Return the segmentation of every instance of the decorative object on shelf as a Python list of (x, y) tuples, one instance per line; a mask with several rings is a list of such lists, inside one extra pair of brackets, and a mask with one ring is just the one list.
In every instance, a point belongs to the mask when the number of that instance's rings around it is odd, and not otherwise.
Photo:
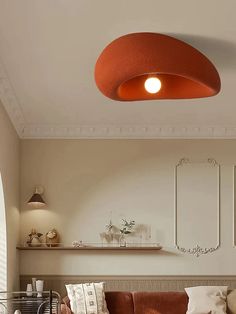
[(33, 291), (36, 291), (36, 281), (37, 279), (36, 278), (32, 278), (32, 285)]
[(33, 295), (33, 288), (31, 283), (29, 284), (27, 284), (26, 293), (27, 296), (29, 297)]
[(114, 227), (115, 227), (112, 222), (111, 219), (108, 224), (105, 225), (105, 232), (100, 233), (100, 237), (103, 243), (103, 240), (104, 242), (105, 240), (108, 245), (112, 244), (112, 243), (114, 239)]
[(108, 224), (106, 224), (105, 228), (105, 232), (100, 233), (100, 237), (103, 243), (104, 240), (107, 245), (114, 245), (114, 242), (118, 244), (119, 242), (119, 228), (116, 227), (112, 222), (112, 220), (110, 220)]
[(133, 220), (129, 221), (129, 223), (126, 219), (122, 219), (122, 226), (120, 230), (120, 232), (121, 236), (120, 234), (119, 244), (121, 247), (125, 247), (127, 243), (126, 242), (126, 235), (127, 235), (133, 232), (133, 229), (135, 225), (135, 221)]
[[(112, 221), (111, 218), (109, 222), (109, 223), (105, 225), (105, 231), (99, 234), (102, 241), (101, 245), (106, 246), (110, 246), (115, 247), (116, 245), (120, 246), (125, 246), (126, 244), (126, 235), (132, 233), (132, 242), (129, 243), (129, 245), (137, 246), (138, 247), (142, 244), (146, 243), (147, 244), (151, 242), (151, 225), (143, 224), (136, 224), (134, 220), (128, 221), (124, 219), (122, 221), (122, 226), (118, 228)], [(135, 225), (135, 229), (133, 229), (134, 227)]]
[(76, 240), (72, 242), (72, 246), (75, 248), (84, 247), (84, 245), (82, 241), (83, 240), (78, 241)]
[(215, 67), (209, 59), (198, 50), (186, 43), (173, 37), (162, 34), (143, 32), (141, 33), (133, 33), (122, 36), (110, 43), (102, 52), (97, 60), (95, 67), (95, 79), (97, 87), (105, 96), (117, 101), (133, 101), (163, 99), (184, 99), (199, 98), (213, 96), (219, 93), (221, 86), (220, 77)]
[(42, 186), (36, 186), (35, 189), (34, 193), (30, 199), (29, 198), (28, 205), (31, 206), (33, 208), (38, 209), (44, 207), (46, 204), (43, 198), (42, 199), (42, 195), (44, 191), (44, 190)]
[(106, 227), (106, 237), (107, 235), (106, 239), (108, 243), (109, 241), (109, 243), (113, 241), (113, 235), (114, 231), (113, 233), (114, 226), (111, 220), (110, 221), (105, 227)]
[(46, 239), (46, 245), (49, 247), (55, 247), (59, 245), (59, 235), (56, 229), (55, 228), (47, 232), (45, 237)]
[(44, 284), (44, 281), (42, 280), (36, 280), (36, 285), (37, 297), (40, 298), (42, 297), (43, 288)]
[(127, 243), (126, 242), (126, 238), (125, 234), (121, 233), (119, 240), (119, 246), (122, 247), (126, 247)]
[(15, 309), (14, 314), (21, 314), (21, 311), (20, 310), (16, 310)]
[(40, 239), (43, 234), (36, 231), (36, 229), (32, 229), (30, 235), (29, 233), (27, 242), (28, 246), (36, 247), (40, 247), (42, 244)]
[(149, 244), (151, 241), (152, 234), (151, 229), (151, 225), (149, 224), (145, 224), (141, 223), (143, 224), (136, 224), (135, 227), (135, 231), (133, 235), (134, 237), (135, 235), (138, 242), (139, 243), (143, 245)]

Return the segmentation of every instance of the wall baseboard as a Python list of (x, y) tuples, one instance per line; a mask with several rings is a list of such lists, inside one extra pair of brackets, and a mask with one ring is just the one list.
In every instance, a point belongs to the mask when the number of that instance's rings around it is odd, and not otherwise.
[(23, 292), (26, 288), (27, 283), (31, 283), (31, 278), (34, 277), (45, 281), (45, 290), (53, 290), (59, 292), (62, 296), (66, 296), (65, 284), (81, 283), (88, 282), (97, 282), (104, 281), (106, 284), (106, 290), (109, 291), (183, 291), (185, 287), (205, 285), (224, 286), (229, 286), (229, 289), (236, 289), (236, 275), (228, 276), (100, 276), (61, 275), (20, 275), (20, 287)]

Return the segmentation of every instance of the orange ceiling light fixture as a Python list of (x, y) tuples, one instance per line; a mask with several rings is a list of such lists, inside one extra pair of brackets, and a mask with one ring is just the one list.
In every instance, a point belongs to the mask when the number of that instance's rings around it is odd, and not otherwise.
[(106, 96), (114, 100), (124, 101), (152, 100), (157, 99), (186, 99), (208, 97), (216, 95), (220, 90), (221, 84), (219, 75), (215, 67), (209, 59), (198, 50), (186, 43), (170, 36), (156, 33), (133, 33), (121, 37), (113, 41), (103, 50), (96, 63), (95, 70), (95, 79), (98, 89)]

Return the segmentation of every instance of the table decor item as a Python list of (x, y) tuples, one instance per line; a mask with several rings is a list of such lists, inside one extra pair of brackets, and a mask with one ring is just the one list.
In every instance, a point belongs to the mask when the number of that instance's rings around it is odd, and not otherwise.
[(44, 281), (42, 280), (36, 280), (36, 286), (37, 296), (38, 298), (42, 297), (43, 288), (44, 284)]
[(27, 284), (26, 293), (27, 296), (30, 297), (33, 295), (33, 289), (32, 284)]

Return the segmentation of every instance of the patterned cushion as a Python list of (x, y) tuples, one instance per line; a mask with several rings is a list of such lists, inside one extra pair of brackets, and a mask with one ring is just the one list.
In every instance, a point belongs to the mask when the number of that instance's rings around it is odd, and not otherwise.
[(106, 303), (105, 299), (104, 288), (104, 283), (103, 282), (99, 283), (95, 283), (75, 284), (70, 284), (66, 285), (67, 292), (70, 302), (71, 309), (74, 314), (109, 314)]

